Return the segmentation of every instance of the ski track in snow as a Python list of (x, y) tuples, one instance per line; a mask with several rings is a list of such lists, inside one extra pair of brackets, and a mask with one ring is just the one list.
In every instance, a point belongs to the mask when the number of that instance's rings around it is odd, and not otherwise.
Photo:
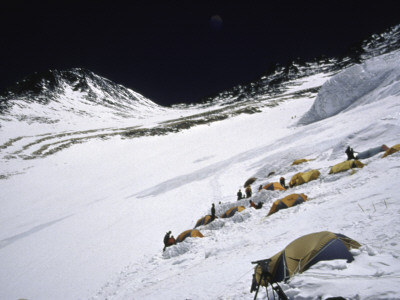
[(6, 247), (11, 244), (18, 240), (26, 237), (46, 228), (53, 225), (54, 224), (62, 221), (65, 219), (70, 217), (71, 216), (67, 216), (62, 218), (45, 223), (34, 227), (27, 231), (8, 238), (1, 240), (0, 241), (0, 249)]

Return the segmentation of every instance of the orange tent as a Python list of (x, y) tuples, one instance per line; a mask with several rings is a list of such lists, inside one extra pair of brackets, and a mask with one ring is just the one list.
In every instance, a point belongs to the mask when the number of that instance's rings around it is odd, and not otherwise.
[(278, 182), (272, 182), (274, 183), (269, 183), (263, 187), (263, 189), (268, 190), (280, 190), (285, 191), (286, 189)]

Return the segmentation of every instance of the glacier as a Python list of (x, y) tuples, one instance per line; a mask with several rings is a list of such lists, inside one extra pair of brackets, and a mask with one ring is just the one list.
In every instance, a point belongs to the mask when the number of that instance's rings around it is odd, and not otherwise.
[(299, 124), (307, 124), (321, 120), (342, 112), (391, 96), (397, 96), (400, 92), (400, 86), (399, 82), (400, 74), (400, 51), (395, 51), (391, 53), (372, 58), (364, 63), (350, 67), (331, 79), (323, 85), (311, 109), (299, 120)]

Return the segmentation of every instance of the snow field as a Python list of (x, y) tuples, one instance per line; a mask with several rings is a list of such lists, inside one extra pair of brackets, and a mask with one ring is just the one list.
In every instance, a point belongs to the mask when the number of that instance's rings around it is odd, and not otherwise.
[[(400, 174), (400, 153), (382, 159), (380, 154), (366, 160), (364, 168), (332, 175), (328, 174), (331, 166), (346, 159), (344, 152), (347, 144), (360, 151), (383, 144), (391, 146), (400, 142), (400, 100), (395, 88), (399, 81), (394, 79), (383, 88), (391, 93), (381, 93), (377, 90), (364, 96), (374, 98), (317, 122), (299, 125), (298, 120), (313, 105), (313, 99), (304, 98), (292, 99), (253, 115), (243, 115), (207, 125), (198, 126), (175, 134), (129, 139), (112, 138), (105, 140), (96, 139), (68, 148), (42, 159), (7, 161), (7, 167), (21, 173), (0, 181), (0, 197), (2, 204), (0, 219), (0, 297), (7, 299), (250, 299), (255, 295), (249, 294), (253, 269), (252, 261), (268, 258), (302, 235), (324, 230), (345, 234), (364, 245), (358, 250), (354, 250), (355, 260), (351, 264), (338, 260), (319, 263), (280, 286), (293, 299), (315, 299), (339, 296), (355, 299), (399, 299), (399, 207), (397, 182)], [(228, 219), (220, 219), (199, 228), (205, 238), (191, 238), (162, 252), (164, 233), (170, 229), (175, 236), (193, 227), (198, 219), (210, 212), (211, 204), (215, 202), (218, 216), (233, 205), (244, 204), (247, 209)], [(277, 181), (283, 175), (288, 183), (293, 174), (311, 169), (320, 169), (321, 178), (284, 192), (257, 191), (259, 184)], [(306, 193), (309, 201), (266, 217), (272, 202), (292, 193)], [(247, 200), (236, 201), (236, 192), (248, 178), (254, 176), (259, 179), (252, 185), (254, 202), (266, 202), (261, 210), (249, 209)], [(301, 165), (290, 166), (298, 158), (315, 159)], [(330, 93), (346, 95), (346, 91), (336, 87)], [(266, 299), (265, 290), (259, 293), (259, 299)]]

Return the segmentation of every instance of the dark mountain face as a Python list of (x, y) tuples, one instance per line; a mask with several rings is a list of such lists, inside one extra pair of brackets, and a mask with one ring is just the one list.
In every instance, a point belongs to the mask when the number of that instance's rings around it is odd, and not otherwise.
[(360, 63), (370, 58), (387, 53), (400, 48), (400, 24), (393, 27), (381, 34), (375, 34), (368, 39), (350, 48), (344, 56), (336, 58), (321, 57), (317, 58), (310, 62), (303, 61), (300, 58), (284, 66), (279, 64), (274, 65), (269, 68), (260, 79), (247, 84), (239, 85), (229, 90), (222, 92), (217, 95), (203, 99), (203, 104), (209, 104), (217, 99), (220, 101), (224, 98), (229, 104), (234, 98), (234, 101), (242, 101), (267, 95), (276, 95), (285, 91), (285, 82), (296, 79), (320, 73), (333, 73), (338, 72), (352, 65)]
[(132, 106), (138, 106), (143, 105), (148, 107), (157, 106), (156, 104), (131, 90), (126, 88), (83, 68), (74, 68), (66, 71), (51, 70), (40, 73), (35, 73), (25, 78), (6, 90), (0, 94), (0, 113), (11, 107), (15, 101), (33, 102), (46, 105), (52, 102), (59, 102), (61, 98), (75, 93), (76, 102), (82, 100), (96, 104), (116, 108), (120, 110), (132, 108)]
[(1, 97), (5, 99), (9, 99), (17, 97), (26, 100), (36, 97), (45, 95), (45, 98), (40, 97), (36, 100), (44, 104), (51, 100), (55, 100), (59, 93), (64, 93), (67, 87), (70, 87), (72, 91), (83, 92), (88, 93), (88, 100), (96, 100), (97, 93), (94, 92), (94, 89), (98, 89), (111, 96), (117, 98), (131, 98), (132, 94), (128, 89), (109, 80), (101, 77), (88, 70), (81, 68), (75, 68), (65, 71), (51, 70), (40, 73), (35, 73), (18, 82), (12, 87), (1, 94)]
[[(276, 95), (285, 91), (285, 83), (292, 80), (320, 73), (333, 73), (338, 72), (349, 66), (362, 62), (369, 58), (386, 53), (400, 48), (400, 24), (381, 34), (372, 36), (368, 39), (350, 49), (343, 57), (337, 58), (320, 57), (308, 62), (298, 59), (286, 65), (272, 65), (261, 78), (250, 83), (239, 85), (233, 88), (202, 100), (202, 105), (211, 105), (217, 101), (225, 105), (229, 105), (235, 102), (240, 102), (263, 97)], [(59, 101), (60, 96), (72, 91), (81, 93), (84, 100), (104, 105), (119, 106), (121, 110), (125, 105), (139, 104), (144, 101), (146, 106), (152, 106), (152, 102), (138, 94), (124, 87), (97, 75), (88, 70), (80, 68), (75, 68), (65, 71), (51, 70), (41, 73), (35, 73), (25, 78), (0, 94), (0, 113), (11, 106), (8, 100), (22, 100), (28, 102), (37, 102), (44, 105), (52, 101)]]
[(77, 69), (79, 68), (65, 71), (50, 70), (45, 72), (31, 74), (14, 85), (1, 94), (1, 98), (10, 99), (16, 97), (28, 100), (32, 97), (36, 97), (45, 94), (46, 98), (41, 97), (37, 99), (40, 103), (45, 104), (56, 96), (56, 94), (63, 90), (63, 83), (70, 85), (74, 91), (90, 90), (86, 79), (91, 79), (95, 78), (95, 75), (86, 69)]

